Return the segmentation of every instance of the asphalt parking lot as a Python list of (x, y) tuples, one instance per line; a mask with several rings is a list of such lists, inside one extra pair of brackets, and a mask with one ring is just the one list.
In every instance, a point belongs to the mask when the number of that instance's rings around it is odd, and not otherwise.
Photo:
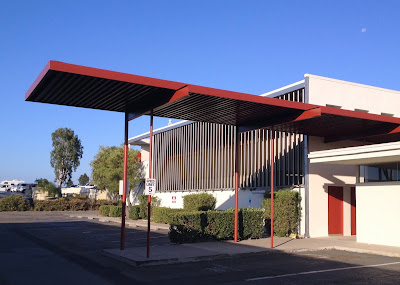
[[(306, 284), (400, 284), (400, 258), (390, 257), (333, 250), (316, 251), (293, 254), (278, 252), (250, 255), (241, 255), (237, 257), (196, 262), (135, 267), (104, 255), (104, 249), (119, 248), (120, 230), (119, 225), (72, 218), (61, 212), (15, 212), (9, 213), (1, 212), (0, 217), (0, 284), (123, 284), (127, 282), (135, 284)], [(146, 245), (146, 228), (126, 228), (126, 247), (142, 247)], [(170, 244), (167, 235), (167, 231), (162, 229), (152, 232), (151, 247)]]

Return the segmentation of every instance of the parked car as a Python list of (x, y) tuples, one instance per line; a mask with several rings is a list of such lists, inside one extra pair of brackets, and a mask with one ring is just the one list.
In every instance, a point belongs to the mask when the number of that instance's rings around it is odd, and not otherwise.
[(17, 192), (17, 187), (19, 186), (15, 185), (11, 185), (10, 191), (13, 192)]
[(17, 186), (17, 192), (21, 192), (23, 193), (27, 190), (31, 189), (31, 184), (23, 183), (19, 183)]
[(0, 191), (2, 192), (6, 192), (10, 191), (11, 187), (10, 185), (5, 184), (0, 186)]

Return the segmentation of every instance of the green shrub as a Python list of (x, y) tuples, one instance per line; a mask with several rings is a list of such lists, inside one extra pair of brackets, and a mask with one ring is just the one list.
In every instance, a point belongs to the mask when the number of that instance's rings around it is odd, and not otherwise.
[(234, 212), (230, 211), (207, 211), (207, 226), (205, 229), (205, 234), (210, 237), (216, 239), (233, 239), (234, 235)]
[(175, 209), (164, 207), (152, 207), (152, 211), (151, 218), (152, 221), (158, 223), (162, 223), (171, 224), (173, 214), (177, 213), (182, 212), (185, 210), (183, 209)]
[(140, 206), (136, 205), (137, 206), (131, 206), (129, 209), (129, 218), (133, 220), (136, 220), (140, 219)]
[(118, 206), (110, 205), (112, 206), (108, 206), (110, 207), (109, 214), (110, 217), (121, 217), (122, 215), (122, 206)]
[(239, 213), (239, 235), (241, 239), (258, 238), (262, 238), (264, 231), (264, 210), (262, 209), (246, 208), (248, 209), (242, 209)]
[(207, 223), (207, 217), (205, 212), (199, 211), (193, 211), (191, 212), (182, 212), (176, 213), (171, 215), (171, 219), (170, 228), (168, 235), (171, 242), (178, 243), (188, 242), (193, 242), (204, 239), (204, 229)]
[[(172, 213), (169, 234), (170, 241), (176, 243), (190, 242), (214, 239), (221, 240), (234, 238), (234, 218), (235, 214), (233, 210), (226, 211), (204, 211), (182, 212)], [(260, 209), (240, 209), (238, 222), (239, 230), (238, 234), (240, 239), (257, 238), (261, 238), (263, 234), (263, 227), (264, 229), (263, 218), (264, 210)]]
[(26, 199), (19, 195), (11, 195), (4, 198), (0, 199), (0, 211), (26, 211), (30, 209), (30, 205), (27, 199)]
[(95, 201), (90, 199), (85, 196), (80, 196), (78, 197), (71, 197), (59, 198), (52, 200), (44, 200), (46, 201), (38, 200), (34, 200), (34, 210), (37, 211), (80, 211), (95, 210), (99, 210), (100, 206), (105, 205), (114, 205), (118, 203), (106, 200), (99, 200)]
[[(281, 190), (274, 193), (274, 233), (278, 236), (288, 236), (293, 233), (296, 234), (298, 233), (298, 225), (300, 221), (301, 209), (300, 203), (301, 199), (300, 195), (298, 192), (291, 190)], [(268, 198), (263, 200), (263, 207), (265, 210), (265, 214), (264, 216), (267, 224), (270, 224), (271, 218), (270, 214), (271, 210), (270, 204), (272, 199)], [(267, 230), (270, 230), (270, 227), (267, 227)]]
[(216, 201), (215, 197), (211, 194), (205, 193), (201, 193), (199, 194), (194, 194), (186, 195), (183, 197), (184, 203), (184, 209), (187, 211), (203, 211), (214, 210)]
[(117, 203), (109, 200), (90, 200), (90, 210), (99, 210), (100, 206), (105, 205), (114, 205)]
[(101, 206), (100, 206), (99, 210), (101, 214), (102, 215), (108, 217), (110, 213), (110, 209), (111, 205), (103, 205)]
[[(147, 219), (148, 213), (148, 195), (140, 195), (139, 198), (139, 202), (140, 212), (139, 214), (140, 218), (145, 219)], [(158, 205), (158, 201), (157, 197), (153, 196), (151, 198), (151, 206), (152, 208)]]

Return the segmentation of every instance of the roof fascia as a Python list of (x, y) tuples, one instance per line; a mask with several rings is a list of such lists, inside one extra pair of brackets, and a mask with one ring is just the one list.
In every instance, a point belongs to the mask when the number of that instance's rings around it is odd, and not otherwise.
[(323, 114), (329, 114), (341, 116), (350, 117), (368, 120), (377, 121), (381, 122), (392, 123), (400, 125), (400, 118), (381, 115), (363, 112), (357, 111), (348, 110), (325, 106), (320, 106), (321, 110)]
[(194, 85), (188, 85), (189, 89), (189, 93), (195, 93), (223, 98), (249, 102), (269, 105), (294, 109), (301, 110), (307, 110), (315, 108), (320, 106), (309, 104), (304, 103), (285, 100), (249, 94), (212, 88)]
[(301, 121), (318, 117), (322, 116), (322, 113), (321, 108), (317, 107), (309, 110), (303, 111), (300, 115), (288, 117), (286, 116), (280, 119), (281, 118), (276, 118), (267, 125), (263, 124), (264, 125), (257, 125), (257, 124), (245, 126), (238, 126), (239, 132), (245, 132), (250, 131), (256, 129), (262, 128), (267, 129), (265, 128), (270, 128), (288, 123)]
[(26, 101), (41, 81), (49, 71), (55, 71), (87, 76), (132, 83), (174, 90), (177, 90), (188, 85), (184, 83), (154, 78), (142, 76), (119, 72), (107, 70), (84, 66), (55, 61), (50, 60), (34, 82), (28, 90), (25, 95), (25, 99)]
[(36, 88), (45, 76), (50, 69), (50, 65), (51, 61), (49, 61), (45, 66), (38, 76), (32, 84), (28, 90), (25, 94), (25, 100), (27, 100), (29, 96)]
[(259, 96), (268, 97), (276, 97), (302, 88), (305, 88), (305, 80), (301, 80), (301, 81), (296, 82), (282, 87), (262, 94)]

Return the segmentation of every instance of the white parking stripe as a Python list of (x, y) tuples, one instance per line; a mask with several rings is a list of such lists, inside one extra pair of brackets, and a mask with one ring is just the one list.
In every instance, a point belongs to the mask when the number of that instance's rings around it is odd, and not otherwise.
[(323, 270), (311, 271), (296, 273), (279, 275), (271, 276), (260, 277), (247, 279), (244, 281), (255, 281), (259, 280), (270, 279), (288, 277), (300, 275), (304, 275), (321, 273), (328, 272), (339, 271), (357, 269), (363, 268), (378, 267), (400, 264), (400, 262), (394, 262), (390, 263), (387, 263), (370, 265), (354, 266), (350, 267), (336, 268)]

